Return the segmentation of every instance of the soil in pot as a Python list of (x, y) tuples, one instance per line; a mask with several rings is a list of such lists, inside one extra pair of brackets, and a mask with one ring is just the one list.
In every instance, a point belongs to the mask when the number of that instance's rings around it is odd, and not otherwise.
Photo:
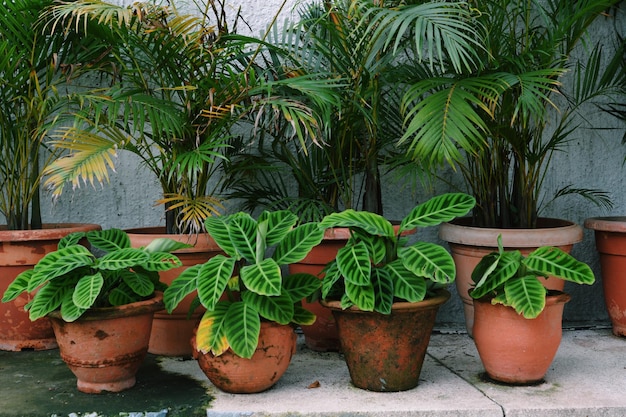
[(490, 299), (475, 300), (474, 341), (487, 374), (492, 380), (514, 385), (532, 385), (541, 382), (546, 374), (556, 354), (562, 338), (562, 317), (565, 304), (571, 297), (563, 292), (553, 291), (547, 298), (545, 310), (536, 319), (526, 319), (512, 308), (499, 304), (492, 305)]
[(356, 387), (376, 392), (409, 390), (417, 386), (423, 363), (438, 309), (449, 299), (450, 295), (447, 291), (443, 290), (436, 296), (417, 303), (402, 302), (393, 304), (391, 315), (361, 311), (354, 307), (342, 310), (339, 301), (330, 301), (323, 304), (331, 309), (337, 321), (341, 345), (352, 382)]

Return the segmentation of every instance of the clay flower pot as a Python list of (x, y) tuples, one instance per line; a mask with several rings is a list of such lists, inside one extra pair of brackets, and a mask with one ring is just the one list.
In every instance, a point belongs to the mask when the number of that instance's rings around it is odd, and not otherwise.
[[(519, 250), (525, 256), (539, 247), (544, 246), (555, 246), (568, 253), (572, 250), (573, 244), (581, 241), (583, 236), (582, 227), (566, 220), (545, 218), (539, 219), (539, 227), (535, 229), (505, 229), (472, 227), (470, 218), (461, 218), (449, 223), (440, 224), (439, 237), (448, 242), (456, 267), (457, 273), (455, 283), (459, 295), (463, 303), (467, 332), (472, 337), (474, 320), (474, 308), (473, 299), (467, 294), (473, 285), (471, 277), (472, 272), (481, 259), (490, 253), (498, 250), (497, 239), (501, 234), (504, 250)], [(542, 281), (548, 289), (562, 291), (564, 287), (564, 281), (554, 278)]]
[(402, 302), (394, 303), (390, 315), (362, 311), (355, 307), (343, 310), (339, 301), (322, 302), (326, 307), (330, 308), (337, 321), (341, 345), (352, 382), (356, 387), (372, 391), (402, 391), (412, 389), (418, 385), (418, 381), (438, 309), (443, 304), (450, 298), (448, 291), (442, 290), (437, 296), (415, 303)]
[(220, 390), (231, 393), (256, 393), (264, 391), (270, 388), (280, 379), (287, 369), (296, 350), (296, 335), (292, 326), (288, 325), (282, 325), (272, 322), (262, 322), (257, 349), (250, 359), (243, 358), (233, 353), (230, 349), (221, 355), (217, 357), (210, 353), (195, 351), (194, 357), (198, 360), (199, 366), (211, 382)]
[(154, 312), (163, 308), (162, 293), (156, 293), (155, 298), (121, 306), (89, 310), (75, 322), (65, 322), (56, 311), (50, 317), (62, 358), (77, 378), (77, 390), (87, 393), (100, 393), (104, 391), (117, 392), (133, 387), (136, 381), (135, 375), (147, 353), (153, 316)]
[[(33, 268), (36, 263), (48, 253), (57, 250), (57, 246), (60, 239), (73, 232), (99, 230), (101, 226), (94, 224), (46, 224), (43, 229), (35, 230), (0, 230), (0, 296), (4, 293), (11, 282), (22, 272)], [(22, 307), (32, 300), (32, 295), (25, 293), (10, 302), (0, 304), (0, 349), (9, 351), (54, 349), (58, 346), (52, 328), (48, 319), (40, 319), (32, 322)]]
[(556, 354), (562, 338), (562, 316), (565, 303), (570, 300), (570, 296), (561, 292), (555, 292), (555, 295), (547, 295), (545, 308), (536, 319), (527, 319), (515, 312), (513, 308), (500, 304), (492, 305), (490, 299), (474, 300), (474, 341), (487, 374), (491, 379), (508, 384), (519, 385), (535, 384), (543, 380)]
[(605, 302), (608, 313), (611, 320), (613, 333), (618, 336), (626, 336), (626, 217), (602, 217), (586, 219), (585, 227), (595, 231), (595, 237), (596, 247), (599, 253)]

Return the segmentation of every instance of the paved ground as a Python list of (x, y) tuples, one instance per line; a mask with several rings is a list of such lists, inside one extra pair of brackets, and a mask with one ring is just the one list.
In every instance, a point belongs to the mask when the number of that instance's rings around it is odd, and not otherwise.
[(287, 372), (275, 387), (265, 393), (249, 395), (236, 395), (221, 393), (208, 382), (193, 360), (149, 356), (139, 373), (137, 387), (119, 394), (87, 395), (76, 391), (74, 377), (59, 358), (57, 351), (39, 352), (0, 352), (0, 417), (82, 416), (125, 416), (141, 417), (204, 416), (213, 417), (274, 416), (395, 416), (474, 416), (479, 417), (511, 416), (626, 417), (626, 339), (613, 336), (608, 329), (565, 331), (562, 344), (544, 383), (531, 387), (512, 387), (495, 384), (484, 380), (482, 367), (472, 340), (466, 334), (433, 334), (422, 373), (419, 386), (412, 390), (400, 393), (372, 393), (355, 388), (350, 384), (347, 370), (340, 354), (312, 352), (301, 344)]

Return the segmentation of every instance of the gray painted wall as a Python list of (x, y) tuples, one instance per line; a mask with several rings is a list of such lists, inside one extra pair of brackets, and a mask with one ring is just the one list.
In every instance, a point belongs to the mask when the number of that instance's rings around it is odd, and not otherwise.
[[(615, 206), (610, 212), (604, 211), (579, 198), (573, 197), (563, 198), (547, 207), (543, 215), (562, 218), (582, 224), (587, 217), (606, 215), (626, 215), (626, 199), (624, 182), (626, 146), (619, 144), (625, 128), (622, 124), (621, 130), (580, 130), (574, 135), (568, 152), (555, 155), (553, 167), (544, 189), (547, 199), (556, 190), (568, 184), (583, 188), (600, 188), (611, 192)], [(153, 204), (160, 196), (160, 188), (149, 172), (139, 165), (132, 155), (119, 152), (116, 172), (111, 174), (111, 182), (95, 188), (86, 185), (74, 191), (68, 190), (54, 205), (49, 198), (44, 200), (43, 216), (46, 222), (84, 222), (97, 223), (106, 228), (112, 227), (125, 228), (164, 224), (162, 208)], [(591, 231), (585, 231), (584, 241), (574, 246), (573, 255), (590, 264), (596, 274), (597, 282), (592, 286), (567, 285), (566, 289), (574, 298), (566, 307), (565, 320), (571, 323), (598, 324), (609, 325), (603, 299), (598, 259)], [(415, 204), (430, 195), (449, 191), (439, 184), (428, 190), (415, 186), (416, 182), (399, 182), (389, 180), (385, 186), (385, 213), (388, 218), (396, 219), (404, 216)], [(280, 0), (241, 0), (242, 10), (255, 31), (262, 30), (279, 5)], [(457, 296), (453, 294), (451, 301), (444, 306), (439, 315), (439, 323), (455, 326), (463, 326), (462, 306)], [(589, 112), (589, 118), (599, 127), (618, 127), (617, 122), (603, 115)], [(599, 39), (606, 39), (608, 31), (612, 29), (612, 23), (601, 21), (590, 32)], [(626, 5), (622, 2), (619, 26), (626, 32)], [(437, 229), (420, 232), (422, 239), (437, 240)], [(294, 5), (296, 1), (290, 0), (287, 4)]]

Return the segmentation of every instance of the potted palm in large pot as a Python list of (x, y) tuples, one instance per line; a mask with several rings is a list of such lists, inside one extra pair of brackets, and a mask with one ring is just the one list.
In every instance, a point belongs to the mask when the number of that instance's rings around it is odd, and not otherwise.
[[(456, 76), (434, 76), (415, 82), (404, 98), (407, 128), (402, 140), (408, 155), (433, 167), (446, 162), (458, 168), (470, 192), (478, 201), (472, 217), (440, 227), (440, 236), (449, 242), (459, 269), (457, 280), (458, 292), (465, 302), (467, 328), (471, 334), (472, 304), (467, 295), (472, 270), (482, 257), (497, 248), (497, 236), (502, 235), (504, 247), (525, 250), (526, 254), (541, 245), (558, 246), (566, 250), (582, 239), (582, 228), (568, 221), (540, 218), (542, 186), (556, 156), (578, 132), (577, 128), (592, 119), (579, 115), (589, 110), (584, 105), (617, 92), (615, 80), (597, 73), (605, 56), (599, 46), (589, 48), (588, 59), (572, 57), (572, 52), (584, 37), (591, 24), (617, 2), (612, 0), (589, 0), (573, 3), (566, 0), (531, 1), (488, 0), (475, 2), (474, 6), (482, 12), (479, 19), (485, 28), (481, 61), (473, 71)], [(570, 185), (558, 191), (556, 195), (577, 193), (599, 204), (609, 204), (605, 192), (576, 188)], [(571, 90), (561, 83), (566, 73), (572, 73)], [(518, 232), (533, 235), (530, 240), (519, 236)]]
[[(144, 239), (152, 239), (156, 231), (195, 246), (179, 253), (185, 267), (204, 262), (222, 250), (204, 231), (204, 218), (220, 214), (224, 202), (217, 189), (221, 179), (222, 164), (226, 159), (225, 150), (238, 132), (270, 131), (278, 119), (289, 120), (288, 136), (304, 148), (312, 141), (319, 140), (321, 121), (333, 99), (328, 86), (305, 77), (276, 77), (275, 72), (281, 70), (270, 65), (278, 51), (258, 39), (236, 35), (239, 13), (231, 21), (228, 2), (200, 2), (195, 14), (185, 14), (179, 8), (149, 3), (124, 6), (103, 2), (77, 1), (59, 4), (50, 12), (59, 28), (73, 27), (84, 20), (98, 21), (112, 28), (110, 57), (117, 58), (111, 87), (85, 97), (73, 117), (74, 124), (67, 127), (52, 145), (69, 153), (49, 168), (48, 184), (57, 195), (62, 192), (65, 184), (108, 180), (107, 170), (112, 167), (111, 155), (121, 149), (136, 154), (159, 182), (163, 193), (157, 201), (165, 207), (165, 228), (129, 229), (134, 246), (141, 246)], [(192, 354), (188, 341), (203, 311), (198, 311), (187, 320), (187, 303), (172, 314), (157, 314), (150, 348), (153, 353), (175, 355)], [(319, 105), (314, 113), (298, 98), (309, 95), (316, 98), (309, 100)], [(169, 283), (180, 271), (162, 277)]]
[(379, 215), (364, 211), (347, 210), (326, 216), (320, 224), (324, 227), (348, 227), (351, 234), (346, 246), (338, 251), (337, 256), (326, 268), (322, 286), (323, 305), (331, 309), (336, 319), (342, 348), (353, 384), (360, 388), (376, 391), (399, 391), (414, 388), (417, 384), (438, 308), (451, 296), (444, 287), (455, 279), (455, 264), (446, 249), (434, 243), (419, 241), (411, 243), (403, 233), (421, 227), (433, 226), (467, 214), (475, 204), (473, 197), (463, 194), (445, 194), (433, 198), (415, 207), (402, 221), (397, 231), (392, 224)]
[(285, 211), (264, 211), (256, 220), (244, 212), (206, 219), (206, 229), (226, 254), (218, 255), (203, 264), (190, 267), (179, 276), (164, 293), (165, 307), (170, 311), (193, 291), (197, 291), (198, 301), (206, 308), (193, 342), (199, 365), (211, 382), (224, 392), (249, 393), (264, 391), (274, 385), (286, 370), (295, 351), (296, 337), (293, 326), (311, 324), (316, 316), (302, 307), (302, 300), (316, 291), (321, 284), (318, 278), (309, 274), (283, 274), (284, 266), (302, 259), (323, 238), (323, 229), (315, 222), (296, 225), (299, 219), (292, 212)]
[[(43, 224), (40, 208), (42, 173), (59, 155), (44, 144), (56, 116), (55, 112), (67, 105), (70, 94), (64, 94), (64, 87), (84, 74), (86, 66), (76, 65), (76, 71), (67, 74), (64, 70), (68, 64), (90, 63), (91, 71), (100, 67), (98, 57), (102, 50), (96, 43), (97, 37), (81, 37), (71, 30), (65, 33), (50, 33), (40, 15), (53, 2), (46, 0), (27, 1), (18, 0), (0, 4), (0, 75), (0, 175), (0, 213), (7, 224), (0, 226), (0, 291), (4, 292), (8, 285), (18, 274), (34, 265), (47, 253), (55, 249), (60, 239), (73, 231), (99, 229), (98, 225), (62, 224)], [(0, 305), (0, 350), (44, 349), (56, 346), (52, 329), (46, 320), (31, 322), (22, 307), (31, 300), (26, 293), (12, 302)]]
[(505, 251), (499, 238), (499, 250), (484, 257), (478, 264), (472, 274), (474, 285), (469, 293), (475, 304), (474, 340), (480, 356), (489, 377), (498, 381), (513, 384), (533, 384), (543, 379), (559, 347), (562, 334), (562, 316), (564, 305), (571, 299), (567, 293), (546, 289), (541, 280), (551, 276), (579, 284), (592, 284), (595, 280), (593, 273), (588, 265), (577, 260), (567, 253), (557, 248), (543, 246), (533, 251), (525, 257), (520, 251)]
[[(163, 307), (162, 296), (165, 285), (159, 281), (159, 273), (180, 266), (180, 260), (170, 252), (187, 246), (170, 239), (156, 239), (143, 248), (132, 248), (127, 234), (117, 228), (102, 231), (76, 232), (61, 239), (57, 250), (46, 255), (31, 269), (22, 272), (8, 287), (2, 298), (2, 302), (10, 302), (23, 293), (34, 293), (32, 300), (25, 307), (31, 320), (46, 318), (51, 320), (62, 358), (76, 376), (78, 389), (85, 393), (116, 392), (130, 388), (135, 385), (135, 375), (147, 352), (153, 313)], [(98, 257), (79, 242), (85, 238), (98, 253)]]

